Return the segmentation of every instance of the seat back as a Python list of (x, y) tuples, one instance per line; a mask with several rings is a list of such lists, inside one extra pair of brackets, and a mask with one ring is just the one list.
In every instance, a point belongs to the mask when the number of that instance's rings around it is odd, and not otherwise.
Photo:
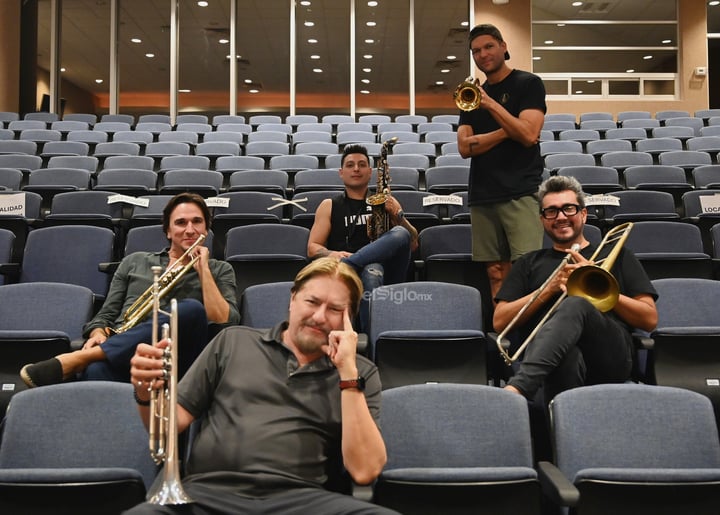
[(256, 328), (269, 328), (287, 318), (290, 298), (290, 292), (293, 281), (281, 281), (254, 285), (247, 287), (242, 294), (240, 302), (241, 324)]
[(97, 296), (104, 299), (109, 283), (108, 275), (98, 270), (99, 263), (110, 262), (114, 256), (114, 232), (106, 228), (83, 225), (60, 225), (33, 230), (28, 235), (25, 246), (20, 282), (60, 282), (85, 286)]
[[(0, 452), (0, 469), (22, 469), (35, 478), (45, 476), (47, 482), (63, 483), (73, 480), (62, 476), (66, 474), (77, 481), (85, 474), (92, 478), (91, 469), (133, 469), (146, 489), (151, 485), (157, 470), (147, 449), (147, 432), (138, 416), (130, 385), (116, 382), (94, 381), (61, 384), (23, 391), (14, 396), (7, 413)], [(87, 438), (87, 427), (92, 427), (103, 438)]]
[(379, 287), (371, 293), (369, 314), (369, 356), (377, 363), (382, 375), (384, 388), (428, 382), (446, 382), (487, 384), (487, 352), (482, 323), (482, 306), (480, 292), (475, 288), (463, 285), (429, 281), (415, 281)]
[[(558, 394), (551, 402), (550, 407), (557, 465), (571, 481), (577, 481), (579, 472), (594, 468), (601, 479), (604, 471), (596, 469), (624, 469), (629, 473), (633, 469), (655, 470), (660, 469), (720, 469), (720, 442), (711, 404), (706, 397), (685, 389), (637, 384), (607, 384), (575, 388)], [(647, 481), (649, 477), (640, 473), (637, 482)], [(594, 445), (587, 445), (590, 439)]]
[(484, 385), (440, 384), (405, 385), (384, 391), (382, 424), (388, 459), (385, 467), (373, 488), (373, 502), (406, 513), (520, 513), (531, 515), (540, 513), (540, 493), (533, 462), (529, 417), (526, 400), (501, 389)]

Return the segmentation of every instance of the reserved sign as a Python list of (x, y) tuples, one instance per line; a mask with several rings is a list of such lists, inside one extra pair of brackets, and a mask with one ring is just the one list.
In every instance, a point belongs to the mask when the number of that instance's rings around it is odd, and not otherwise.
[(13, 193), (15, 194), (0, 195), (0, 216), (18, 216), (25, 217), (26, 209), (26, 201), (24, 193)]

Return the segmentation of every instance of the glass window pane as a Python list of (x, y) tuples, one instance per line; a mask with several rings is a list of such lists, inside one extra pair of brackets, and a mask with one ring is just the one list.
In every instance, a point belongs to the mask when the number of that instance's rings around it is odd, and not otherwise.
[[(409, 106), (408, 38), (409, 16), (409, 0), (398, 0), (393, 2), (381, 2), (376, 6), (369, 6), (367, 2), (356, 2), (356, 104), (358, 112), (391, 111), (408, 112)], [(422, 37), (422, 33), (416, 33), (416, 37)]]
[(144, 0), (120, 0), (120, 23), (118, 39), (119, 68), (119, 111), (125, 113), (147, 114), (152, 113), (169, 114), (170, 32), (169, 26), (170, 14), (170, 2), (155, 3)]
[(205, 114), (215, 112), (227, 112), (230, 98), (229, 87), (229, 66), (230, 4), (229, 0), (214, 0), (204, 7), (195, 2), (180, 2), (179, 17), (180, 24), (179, 35), (179, 53), (178, 112), (201, 111)]
[[(350, 2), (346, 0), (312, 0), (308, 5), (298, 2), (296, 13), (296, 87), (297, 95), (296, 102), (297, 112), (321, 115), (330, 112), (345, 114), (350, 113)], [(288, 85), (278, 84), (279, 89)], [(288, 2), (281, 2), (285, 7)]]
[[(579, 79), (578, 74), (597, 80), (599, 85), (590, 87), (573, 84), (569, 93), (560, 93), (548, 88), (548, 94), (570, 95), (583, 94), (635, 95), (644, 94), (674, 95), (674, 75), (678, 73), (677, 0), (657, 0), (652, 2), (652, 10), (643, 2), (557, 2), (553, 0), (533, 0), (532, 15), (533, 71), (547, 80), (546, 74), (554, 74), (554, 79), (559, 80), (558, 75), (567, 75), (567, 79)], [(664, 84), (662, 88), (648, 88), (641, 85), (649, 79), (658, 80)], [(633, 72), (637, 77), (625, 79), (617, 75)], [(659, 77), (660, 73), (672, 77)]]
[(472, 72), (479, 73), (472, 64), (468, 43), (469, 2), (465, 0), (446, 0), (442, 2), (431, 0), (415, 0), (415, 75), (416, 109), (419, 114), (430, 114), (440, 112), (456, 112), (457, 108), (453, 100), (452, 95), (457, 86)]

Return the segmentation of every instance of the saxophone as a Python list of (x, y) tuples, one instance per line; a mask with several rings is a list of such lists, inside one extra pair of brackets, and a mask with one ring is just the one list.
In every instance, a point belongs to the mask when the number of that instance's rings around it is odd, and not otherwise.
[(396, 136), (383, 143), (378, 164), (377, 182), (376, 193), (370, 196), (366, 199), (367, 204), (373, 207), (367, 222), (367, 233), (370, 241), (374, 241), (391, 228), (391, 221), (389, 213), (385, 209), (385, 204), (390, 192), (389, 184), (390, 180), (389, 167), (387, 163), (387, 156), (389, 148), (398, 141)]

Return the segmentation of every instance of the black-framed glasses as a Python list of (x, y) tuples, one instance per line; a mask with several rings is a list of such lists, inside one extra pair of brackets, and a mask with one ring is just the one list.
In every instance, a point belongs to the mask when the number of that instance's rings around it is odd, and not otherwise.
[(560, 211), (567, 217), (573, 216), (577, 214), (581, 208), (580, 209), (580, 205), (568, 203), (560, 207), (548, 207), (540, 209), (541, 216), (546, 219), (556, 219)]

